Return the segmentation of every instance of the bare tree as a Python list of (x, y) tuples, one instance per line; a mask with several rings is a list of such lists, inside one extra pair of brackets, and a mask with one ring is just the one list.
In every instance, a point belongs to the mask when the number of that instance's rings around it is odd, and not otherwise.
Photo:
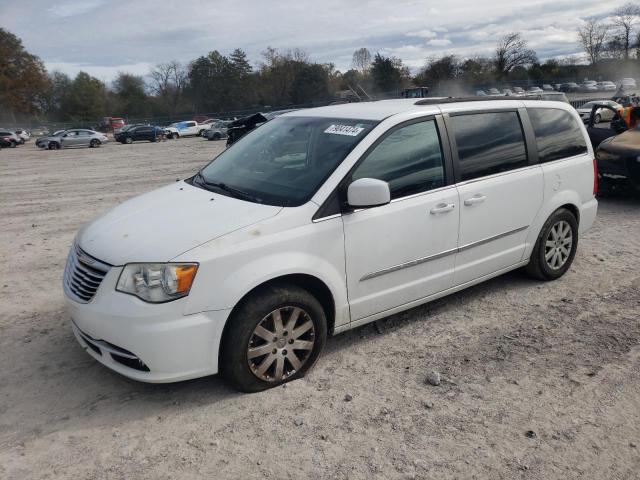
[(519, 33), (509, 33), (502, 38), (496, 49), (494, 60), (497, 73), (500, 77), (507, 76), (515, 67), (522, 67), (537, 62), (537, 57), (535, 51), (528, 48), (527, 42), (523, 39)]
[(605, 50), (606, 44), (606, 40), (608, 33), (608, 26), (600, 24), (597, 19), (590, 19), (578, 30), (578, 38), (588, 57), (591, 64), (594, 65), (600, 60)]
[(174, 115), (182, 96), (187, 80), (187, 74), (185, 69), (182, 64), (174, 60), (169, 62), (156, 65), (149, 74), (150, 80), (149, 87), (152, 92), (166, 103), (170, 114)]
[(371, 54), (367, 48), (361, 48), (353, 52), (352, 63), (353, 68), (363, 74), (367, 73), (371, 67), (372, 59)]
[(631, 46), (632, 35), (634, 26), (640, 15), (640, 6), (632, 3), (628, 3), (614, 10), (613, 15), (613, 25), (620, 30), (620, 37), (622, 42), (622, 46), (625, 60), (629, 58), (629, 53)]

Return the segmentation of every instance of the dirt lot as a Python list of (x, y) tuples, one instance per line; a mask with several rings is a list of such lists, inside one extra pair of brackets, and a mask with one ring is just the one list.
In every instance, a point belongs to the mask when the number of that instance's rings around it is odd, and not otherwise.
[[(216, 377), (170, 385), (148, 385), (130, 381), (102, 367), (81, 349), (72, 336), (63, 306), (61, 278), (67, 252), (75, 232), (85, 222), (124, 199), (190, 175), (223, 147), (223, 142), (183, 139), (162, 144), (108, 145), (96, 150), (38, 151), (32, 144), (0, 154), (0, 479), (68, 478), (73, 479), (311, 478), (556, 479), (638, 479), (640, 462), (640, 202), (621, 195), (602, 199), (596, 226), (582, 238), (573, 268), (559, 282), (537, 283), (516, 272), (384, 321), (329, 339), (326, 351), (308, 377), (277, 389), (253, 395), (236, 394)], [(423, 383), (426, 373), (439, 369), (444, 380), (437, 388)]]

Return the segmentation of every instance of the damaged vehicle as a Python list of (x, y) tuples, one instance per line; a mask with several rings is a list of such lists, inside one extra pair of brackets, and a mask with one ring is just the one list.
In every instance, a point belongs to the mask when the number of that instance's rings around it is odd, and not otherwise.
[(258, 113), (237, 119), (231, 122), (227, 126), (227, 148), (249, 132), (272, 119), (285, 113), (296, 111), (295, 109), (290, 109), (288, 110), (284, 110), (262, 113)]
[[(636, 192), (640, 192), (640, 127), (628, 129), (621, 117), (618, 109), (608, 103), (593, 103), (587, 126), (587, 131), (594, 150), (597, 162), (599, 177), (609, 179), (625, 179)], [(600, 128), (596, 126), (596, 117), (606, 110), (611, 117), (610, 128)], [(640, 109), (638, 109), (638, 116), (640, 119)]]

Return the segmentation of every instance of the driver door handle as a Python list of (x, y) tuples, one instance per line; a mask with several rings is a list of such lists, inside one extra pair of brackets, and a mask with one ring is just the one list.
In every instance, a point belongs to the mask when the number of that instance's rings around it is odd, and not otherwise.
[(465, 206), (470, 206), (484, 202), (486, 200), (487, 196), (482, 194), (477, 194), (472, 197), (465, 200), (464, 201)]
[(436, 215), (434, 214), (446, 213), (451, 211), (455, 209), (455, 204), (440, 203), (430, 210), (430, 213)]

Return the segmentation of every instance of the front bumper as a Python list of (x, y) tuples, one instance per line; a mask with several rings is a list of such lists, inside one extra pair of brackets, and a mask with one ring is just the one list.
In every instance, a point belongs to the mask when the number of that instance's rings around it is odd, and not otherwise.
[(183, 314), (186, 298), (163, 304), (148, 304), (133, 296), (116, 292), (114, 287), (122, 268), (114, 267), (106, 275), (94, 297), (89, 303), (81, 304), (66, 297), (67, 308), (72, 322), (72, 329), (82, 347), (99, 362), (117, 372), (135, 380), (154, 383), (174, 382), (218, 373), (218, 355), (221, 335), (230, 310), (209, 311), (190, 315)]

